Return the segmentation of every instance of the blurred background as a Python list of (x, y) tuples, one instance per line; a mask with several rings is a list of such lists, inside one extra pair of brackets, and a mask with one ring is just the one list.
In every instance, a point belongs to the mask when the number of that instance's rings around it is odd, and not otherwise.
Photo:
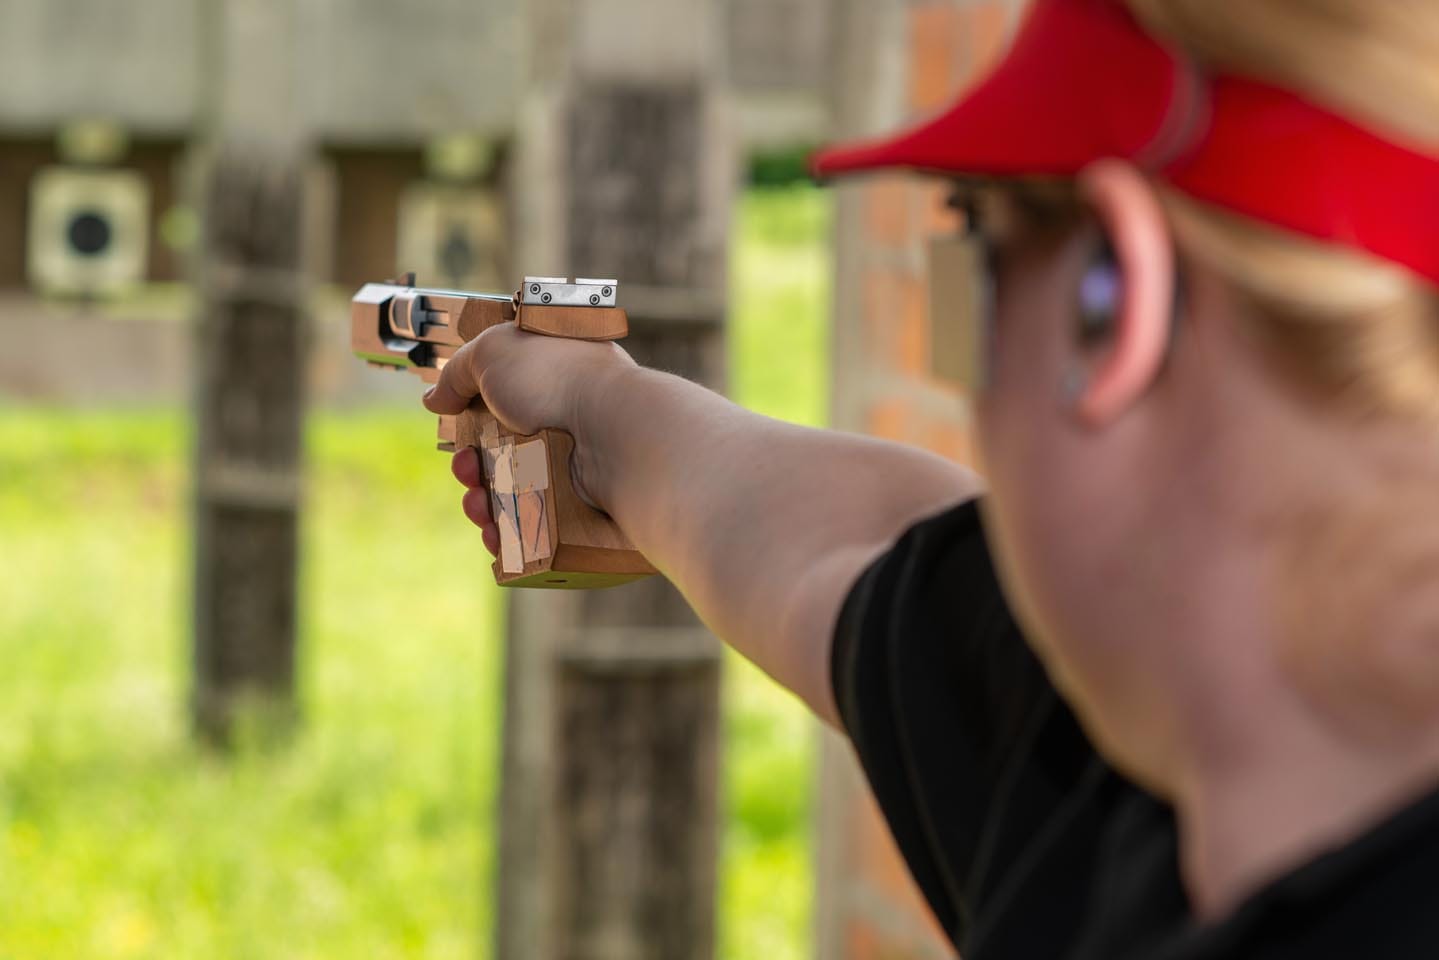
[(721, 651), (662, 582), (582, 596), (496, 590), (412, 377), (367, 368), (348, 353), (348, 296), (361, 284), (413, 269), (425, 285), (511, 291), (524, 273), (619, 277), (638, 357), (704, 381), (772, 417), (893, 437), (967, 459), (966, 398), (944, 375), (946, 329), (929, 321), (924, 239), (945, 227), (937, 186), (891, 177), (820, 191), (805, 176), (805, 155), (825, 139), (880, 132), (938, 108), (1003, 46), (1021, 0), (405, 0), (0, 0), (0, 892), (0, 957), (946, 957), (844, 745), (747, 664)]

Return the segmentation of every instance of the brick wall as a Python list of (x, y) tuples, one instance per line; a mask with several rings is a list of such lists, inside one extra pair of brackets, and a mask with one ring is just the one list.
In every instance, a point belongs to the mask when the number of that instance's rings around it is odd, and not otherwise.
[[(931, 320), (927, 306), (926, 238), (948, 227), (943, 185), (912, 176), (878, 176), (837, 188), (833, 419), (835, 425), (922, 446), (962, 462), (971, 457), (967, 401), (957, 388), (931, 375)], [(836, 34), (831, 106), (842, 136), (867, 136), (891, 130), (941, 109), (1001, 52), (1024, 0), (842, 0)], [(906, 960), (952, 955), (900, 860), (846, 741), (827, 735), (820, 778), (818, 952), (822, 960)]]

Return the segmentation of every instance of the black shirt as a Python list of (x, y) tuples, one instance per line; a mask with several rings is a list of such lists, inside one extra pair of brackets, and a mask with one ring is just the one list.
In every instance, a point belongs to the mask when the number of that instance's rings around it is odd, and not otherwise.
[(1286, 875), (1251, 898), (1219, 925), (1194, 925), (1180, 878), (1173, 811), (1112, 770), (1094, 749), (1019, 633), (996, 580), (976, 505), (971, 502), (917, 525), (860, 577), (845, 602), (836, 632), (831, 673), (840, 713), (900, 849), (942, 926), (967, 960), (1203, 960), (1228, 957), (1273, 960), (1439, 958), (1439, 792), (1415, 804), (1364, 836)]

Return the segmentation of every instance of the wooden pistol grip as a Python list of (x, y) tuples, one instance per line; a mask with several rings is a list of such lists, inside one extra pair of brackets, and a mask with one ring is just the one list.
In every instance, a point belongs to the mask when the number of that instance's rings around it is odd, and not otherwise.
[(498, 585), (584, 589), (617, 585), (654, 574), (655, 570), (633, 546), (610, 517), (586, 504), (573, 490), (570, 461), (574, 450), (573, 438), (562, 430), (546, 429), (532, 435), (511, 434), (478, 400), (455, 420), (455, 442), (458, 447), (474, 446), (479, 452), (492, 514), (500, 531), (500, 553), (492, 567)]

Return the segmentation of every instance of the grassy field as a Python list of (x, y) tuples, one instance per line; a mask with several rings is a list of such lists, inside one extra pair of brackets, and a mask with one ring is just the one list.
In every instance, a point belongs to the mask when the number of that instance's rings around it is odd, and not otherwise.
[[(430, 443), (430, 419), (417, 407), (314, 415), (307, 430), (308, 482), (303, 548), (302, 730), (284, 749), (245, 748), (223, 761), (191, 746), (185, 724), (189, 542), (187, 528), (188, 427), (180, 410), (99, 412), (25, 409), (0, 404), (0, 957), (469, 957), (488, 955), (494, 849), (501, 609), (476, 533), (459, 518), (456, 489)], [(808, 955), (810, 913), (809, 834), (811, 732), (799, 708), (746, 665), (731, 659), (727, 677), (725, 820), (720, 908), (722, 957), (788, 960)], [(738, 214), (734, 266), (733, 384), (740, 401), (776, 416), (816, 423), (824, 410), (827, 205), (809, 189), (748, 194)]]

